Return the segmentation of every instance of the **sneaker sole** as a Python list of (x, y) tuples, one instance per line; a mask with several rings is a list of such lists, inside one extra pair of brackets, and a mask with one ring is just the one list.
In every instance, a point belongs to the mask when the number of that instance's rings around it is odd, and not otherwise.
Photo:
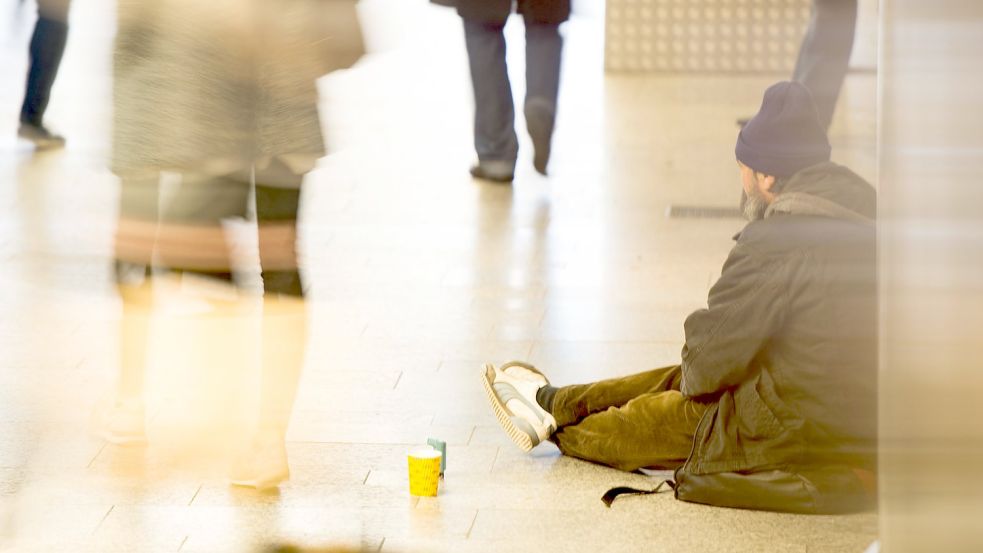
[(534, 443), (531, 437), (525, 432), (516, 426), (512, 419), (513, 415), (508, 409), (499, 399), (492, 386), (494, 375), (494, 366), (490, 364), (485, 364), (483, 368), (484, 370), (481, 377), (482, 383), (489, 401), (501, 426), (506, 432), (510, 439), (521, 449), (526, 452), (531, 451), (539, 443)]

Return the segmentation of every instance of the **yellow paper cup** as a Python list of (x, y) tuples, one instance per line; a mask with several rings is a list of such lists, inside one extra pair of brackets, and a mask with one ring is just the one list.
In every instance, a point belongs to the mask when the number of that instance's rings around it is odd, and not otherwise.
[(412, 449), (408, 455), (409, 483), (410, 495), (417, 496), (433, 497), (437, 496), (441, 459), (441, 453), (429, 446)]

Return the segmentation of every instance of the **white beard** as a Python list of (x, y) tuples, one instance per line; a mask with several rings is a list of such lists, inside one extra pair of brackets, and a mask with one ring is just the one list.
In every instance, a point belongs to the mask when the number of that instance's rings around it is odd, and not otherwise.
[(752, 189), (752, 193), (749, 197), (743, 190), (740, 203), (740, 208), (743, 213), (745, 218), (749, 221), (754, 221), (762, 219), (768, 207), (768, 203), (760, 192)]

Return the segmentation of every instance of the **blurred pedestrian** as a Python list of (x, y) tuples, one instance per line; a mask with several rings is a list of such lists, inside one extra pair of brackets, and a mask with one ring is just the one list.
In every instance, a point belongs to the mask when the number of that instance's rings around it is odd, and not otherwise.
[(792, 80), (802, 83), (812, 94), (818, 110), (821, 123), (828, 129), (831, 123), (840, 91), (844, 82), (848, 69), (854, 41), (858, 7), (857, 0), (814, 0), (808, 29), (801, 45)]
[(67, 40), (68, 24), (69, 0), (37, 0), (38, 14), (29, 49), (29, 67), (24, 98), (20, 115), (19, 136), (32, 142), (39, 148), (55, 148), (64, 146), (65, 139), (49, 130), (44, 124), (43, 120), (50, 98), (52, 88), (59, 69)]
[[(831, 124), (840, 92), (849, 68), (849, 62), (854, 42), (858, 7), (857, 0), (813, 0), (809, 25), (800, 47), (795, 67), (793, 71), (792, 80), (803, 84), (812, 94), (822, 124), (827, 130)], [(748, 118), (740, 118), (737, 124), (742, 127), (748, 122)]]
[[(514, 127), (515, 109), (506, 63), (506, 43), (503, 30), (512, 9), (513, 0), (434, 0), (441, 4), (455, 6), (463, 21), (475, 102), (474, 139), (478, 162), (471, 170), (473, 177), (500, 182), (512, 182), (518, 154), (518, 141)], [(527, 127), (535, 149), (533, 163), (536, 170), (545, 176), (550, 157), (552, 136), (556, 117), (563, 40), (558, 27), (570, 17), (570, 0), (518, 0), (516, 11), (524, 18), (526, 42), (526, 92), (524, 111)]]
[[(306, 347), (305, 293), (296, 252), (298, 214), (304, 177), (325, 153), (318, 113), (317, 78), (333, 70), (350, 67), (363, 53), (354, 0), (215, 0), (204, 3), (193, 0), (120, 0), (115, 55), (115, 111), (113, 169), (123, 182), (116, 245), (116, 279), (125, 304), (121, 343), (121, 379), (116, 405), (107, 423), (106, 438), (117, 443), (143, 440), (142, 383), (146, 340), (147, 278), (156, 269), (201, 275), (233, 283), (235, 273), (231, 250), (222, 224), (225, 219), (246, 217), (253, 191), (264, 294), (260, 406), (252, 446), (232, 473), (232, 483), (260, 488), (273, 487), (289, 476), (284, 441)], [(179, 173), (181, 184), (168, 204), (159, 203), (161, 172)]]

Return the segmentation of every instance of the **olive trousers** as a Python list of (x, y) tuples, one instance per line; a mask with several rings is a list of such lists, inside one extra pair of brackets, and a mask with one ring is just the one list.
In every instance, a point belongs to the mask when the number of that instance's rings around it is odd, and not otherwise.
[(702, 416), (712, 404), (687, 398), (680, 393), (681, 371), (679, 365), (652, 370), (625, 377), (609, 379), (589, 384), (561, 387), (555, 392), (551, 411), (559, 427), (550, 439), (557, 445), (563, 454), (629, 471), (641, 468), (672, 469), (682, 465), (690, 454), (696, 429)]

